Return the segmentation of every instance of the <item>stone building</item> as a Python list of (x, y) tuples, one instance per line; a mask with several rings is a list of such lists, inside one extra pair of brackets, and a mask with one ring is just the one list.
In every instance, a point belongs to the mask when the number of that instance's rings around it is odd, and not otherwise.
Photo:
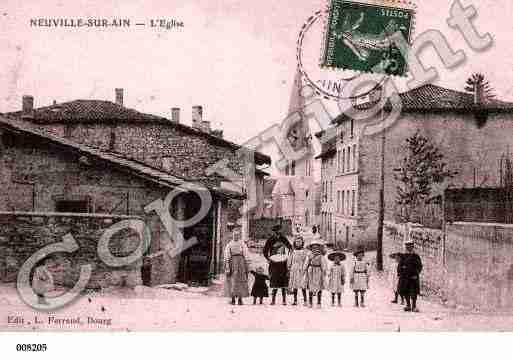
[(384, 157), (385, 220), (393, 220), (396, 213), (396, 183), (394, 179), (394, 169), (399, 167), (400, 162), (406, 155), (406, 139), (417, 132), (426, 137), (441, 150), (450, 169), (457, 172), (456, 176), (435, 190), (441, 195), (446, 188), (497, 187), (501, 185), (501, 157), (510, 156), (513, 145), (513, 104), (495, 100), (485, 105), (476, 103), (473, 95), (432, 85), (426, 85), (401, 94), (402, 112), (396, 122), (383, 133), (367, 136), (362, 134), (363, 128), (370, 122), (379, 121), (381, 114), (367, 121), (356, 121), (344, 115), (337, 117), (334, 121), (333, 127), (326, 130), (334, 134), (331, 140), (322, 145), (322, 153), (316, 157), (322, 162), (321, 180), (322, 186), (322, 233), (332, 242), (337, 241), (343, 246), (353, 246), (357, 243), (364, 243), (373, 248), (376, 241), (379, 210), (379, 191), (381, 187), (381, 164)]
[[(209, 173), (207, 169), (222, 160), (227, 160), (228, 168), (240, 174), (245, 164), (244, 159), (237, 155), (240, 146), (222, 138), (222, 131), (212, 131), (208, 122), (203, 120), (201, 106), (194, 106), (193, 111), (192, 127), (180, 123), (179, 108), (172, 108), (172, 119), (142, 113), (123, 106), (123, 91), (116, 88), (116, 103), (96, 100), (78, 100), (34, 109), (32, 96), (24, 96), (22, 111), (6, 114), (10, 124), (66, 144), (81, 151), (85, 149), (106, 158), (111, 162), (120, 162), (132, 168), (131, 173), (119, 181), (133, 182), (140, 177), (151, 176), (158, 188), (151, 194), (146, 191), (147, 184), (139, 184), (133, 189), (130, 185), (102, 186), (101, 178), (109, 175), (107, 166), (103, 175), (101, 170), (85, 178), (80, 169), (52, 170), (48, 157), (21, 160), (19, 165), (28, 166), (32, 164), (38, 169), (37, 177), (46, 180), (45, 186), (23, 178), (16, 182), (9, 183), (10, 176), (2, 177), (12, 186), (16, 186), (19, 196), (10, 197), (5, 203), (4, 211), (72, 212), (117, 215), (141, 215), (142, 208), (157, 198), (167, 194), (171, 185), (163, 187), (166, 193), (159, 186), (172, 179), (174, 188), (181, 184), (197, 184), (208, 189), (214, 201), (203, 221), (183, 229), (186, 239), (196, 235), (200, 243), (184, 252), (176, 259), (158, 257), (148, 264), (154, 274), (147, 283), (154, 285), (165, 282), (183, 281), (204, 283), (221, 269), (223, 248), (227, 240), (226, 225), (228, 216), (240, 207), (249, 191), (247, 185), (258, 186), (266, 174), (257, 167), (270, 164), (270, 157), (255, 152), (256, 180), (249, 183), (242, 182), (242, 187), (227, 186), (228, 179), (217, 173)], [(201, 201), (197, 195), (189, 194), (189, 198), (183, 201), (181, 211), (185, 218), (192, 218), (199, 210)], [(257, 207), (263, 207), (263, 199), (259, 197)], [(98, 182), (81, 185), (85, 179)], [(73, 158), (70, 162), (80, 166), (81, 162)], [(47, 196), (45, 192), (49, 186), (53, 190)], [(173, 205), (180, 206), (178, 199)]]

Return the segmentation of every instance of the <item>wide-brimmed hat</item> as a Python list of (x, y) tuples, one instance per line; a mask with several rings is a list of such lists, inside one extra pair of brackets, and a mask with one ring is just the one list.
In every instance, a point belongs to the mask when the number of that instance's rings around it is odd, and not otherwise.
[(354, 252), (353, 253), (354, 257), (355, 256), (360, 253), (364, 253), (365, 252), (365, 248), (362, 246), (358, 246)]
[(392, 259), (396, 259), (401, 257), (403, 253), (397, 252), (393, 252), (395, 253), (392, 253), (388, 256)]
[(322, 247), (320, 248), (324, 247), (324, 243), (316, 239), (313, 239), (307, 246), (308, 249), (310, 249), (314, 246), (317, 246), (315, 245)]
[(405, 247), (407, 245), (414, 245), (414, 243), (413, 239), (406, 239), (404, 242)]
[(332, 261), (336, 261), (335, 260), (337, 257), (340, 258), (340, 261), (344, 261), (346, 259), (346, 255), (342, 252), (338, 251), (334, 251), (328, 255), (328, 260)]
[(236, 222), (228, 222), (227, 225), (227, 227), (231, 228), (242, 227), (242, 225)]

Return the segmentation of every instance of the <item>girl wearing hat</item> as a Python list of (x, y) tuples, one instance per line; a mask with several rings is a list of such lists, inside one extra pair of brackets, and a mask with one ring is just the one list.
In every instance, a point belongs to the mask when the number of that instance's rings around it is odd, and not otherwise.
[[(355, 260), (352, 267), (350, 275), (350, 282), (351, 288), (355, 294), (355, 307), (365, 307), (365, 294), (369, 286), (369, 264), (363, 260), (365, 252), (363, 247), (359, 246), (357, 250), (354, 252)], [(359, 295), (360, 297), (360, 304), (359, 301)]]
[(345, 254), (341, 252), (336, 251), (329, 254), (328, 257), (329, 260), (334, 262), (330, 269), (328, 279), (328, 289), (332, 295), (332, 306), (336, 305), (335, 304), (335, 293), (337, 296), (338, 302), (338, 306), (341, 306), (341, 295), (343, 291), (344, 287), (346, 274), (345, 273), (345, 269), (343, 265), (341, 265), (341, 261), (345, 260), (346, 258)]
[(294, 299), (293, 305), (297, 305), (298, 290), (301, 289), (303, 295), (304, 305), (307, 305), (307, 292), (306, 287), (305, 268), (304, 268), (308, 253), (304, 248), (304, 241), (301, 236), (297, 236), (294, 241), (293, 246), (293, 250), (291, 254), (288, 259), (289, 279), (289, 290), (293, 291)]
[(322, 243), (314, 240), (308, 247), (311, 251), (308, 256), (305, 262), (305, 269), (307, 281), (307, 287), (309, 291), (309, 303), (310, 307), (313, 307), (313, 296), (317, 294), (317, 304), (319, 308), (321, 305), (322, 291), (324, 288), (324, 279), (327, 271), (327, 267), (324, 256), (324, 248)]

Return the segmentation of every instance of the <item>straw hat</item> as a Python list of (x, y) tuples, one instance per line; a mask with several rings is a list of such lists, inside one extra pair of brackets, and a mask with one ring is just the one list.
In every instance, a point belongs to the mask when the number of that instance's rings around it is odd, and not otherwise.
[(318, 239), (314, 239), (308, 244), (307, 248), (309, 249), (313, 249), (311, 248), (316, 245), (322, 247), (320, 248), (324, 247), (324, 243), (318, 240)]
[(331, 261), (333, 261), (337, 258), (335, 257), (339, 257), (341, 261), (344, 261), (346, 259), (346, 255), (342, 252), (338, 251), (334, 251), (328, 255), (328, 259)]

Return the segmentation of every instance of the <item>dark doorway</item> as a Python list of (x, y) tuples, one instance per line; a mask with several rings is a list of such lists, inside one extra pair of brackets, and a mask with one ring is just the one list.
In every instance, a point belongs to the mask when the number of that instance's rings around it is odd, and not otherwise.
[(151, 276), (152, 268), (151, 263), (144, 263), (141, 270), (142, 284), (145, 286), (151, 286)]
[[(197, 244), (188, 249), (181, 254), (181, 258), (178, 279), (181, 282), (193, 285), (208, 286), (210, 278), (210, 263), (212, 259), (213, 216), (213, 209), (211, 208), (206, 216), (198, 223), (184, 229), (184, 236), (186, 242), (195, 236)], [(192, 193), (187, 195), (185, 202), (186, 206), (185, 214), (187, 219), (191, 218), (197, 214), (202, 206), (198, 195)]]

